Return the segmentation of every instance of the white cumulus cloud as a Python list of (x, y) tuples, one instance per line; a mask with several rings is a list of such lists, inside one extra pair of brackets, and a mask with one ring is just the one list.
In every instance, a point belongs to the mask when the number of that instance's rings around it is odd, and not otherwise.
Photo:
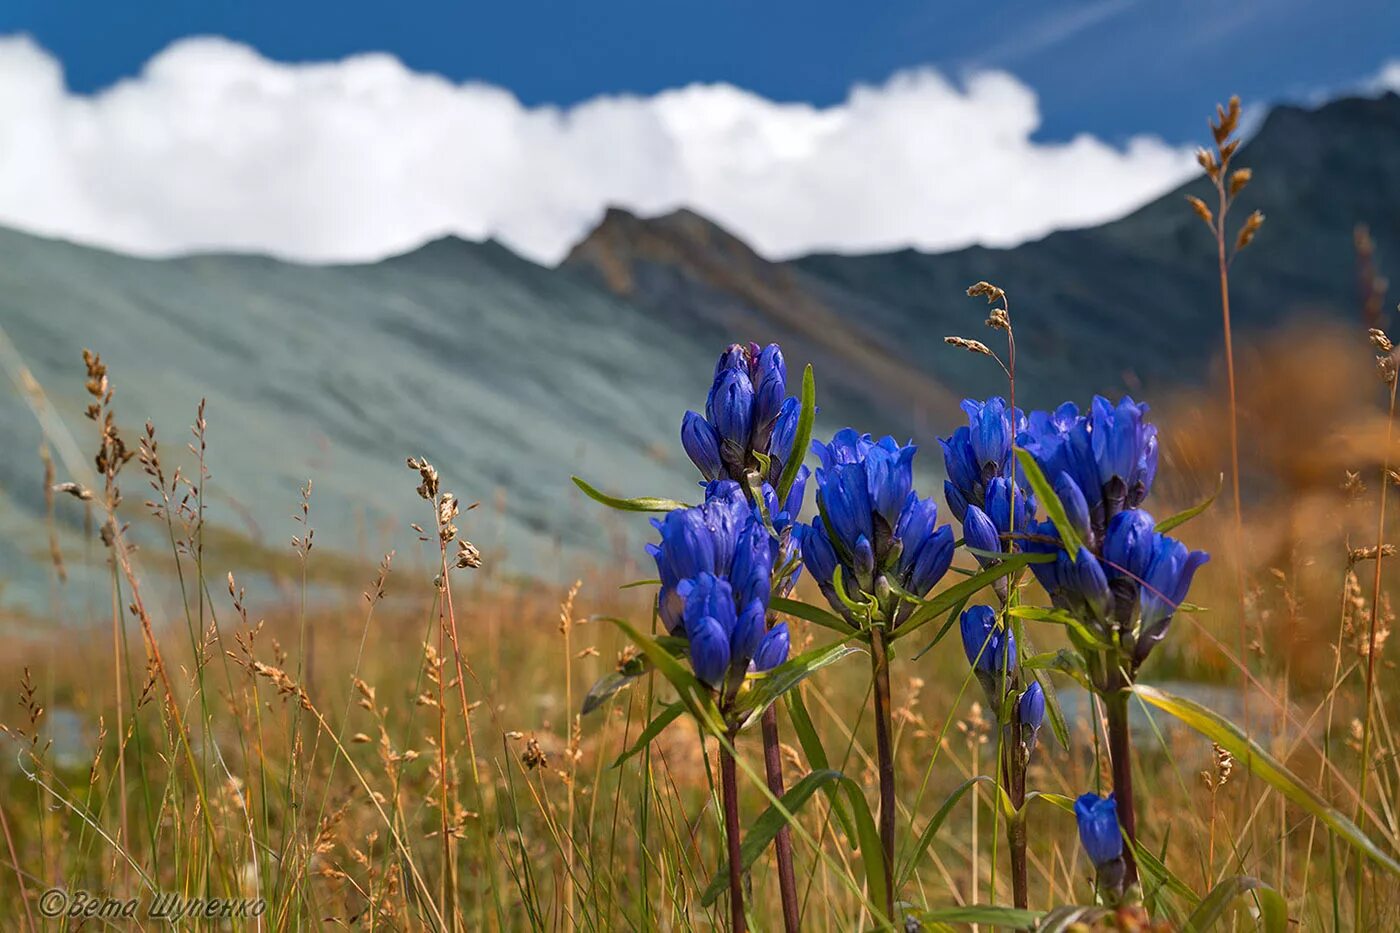
[(67, 92), (58, 61), (25, 37), (0, 38), (0, 223), (149, 256), (209, 250), (257, 251), (305, 261), (373, 260), (450, 232), (473, 240), (492, 236), (541, 263), (557, 262), (612, 204), (646, 215), (686, 206), (715, 219), (773, 258), (818, 250), (865, 251), (908, 246), (936, 250), (976, 243), (1008, 245), (1058, 229), (1107, 221), (1168, 190), (1193, 174), (1191, 149), (1140, 136), (1117, 148), (1087, 134), (1055, 145), (1032, 140), (1039, 121), (1035, 92), (1005, 73), (984, 72), (957, 86), (930, 69), (900, 73), (881, 86), (856, 86), (844, 102), (828, 107), (776, 102), (728, 85), (696, 85), (649, 96), (603, 96), (567, 108), (525, 107), (505, 89), (412, 72), (389, 54), (367, 54), (332, 63), (288, 64), (269, 61), (248, 47), (215, 37), (179, 41), (151, 60), (139, 75), (89, 97)]

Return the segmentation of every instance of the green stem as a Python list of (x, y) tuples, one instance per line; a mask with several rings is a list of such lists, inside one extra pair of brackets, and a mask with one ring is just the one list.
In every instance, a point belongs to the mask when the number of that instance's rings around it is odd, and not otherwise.
[(875, 715), (880, 801), (878, 823), (884, 872), (886, 878), (884, 911), (886, 920), (893, 923), (896, 916), (894, 908), (895, 894), (894, 855), (896, 816), (893, 751), (891, 733), (891, 699), (888, 650), (883, 627), (877, 625), (870, 628), (871, 642), (872, 674), (874, 689)]

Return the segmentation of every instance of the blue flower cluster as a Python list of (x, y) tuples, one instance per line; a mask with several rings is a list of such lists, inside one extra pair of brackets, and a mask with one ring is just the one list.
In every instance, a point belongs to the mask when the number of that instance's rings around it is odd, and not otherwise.
[(681, 425), (681, 445), (708, 482), (727, 478), (746, 484), (749, 472), (761, 469), (757, 453), (768, 457), (768, 470), (760, 478), (776, 485), (795, 440), (801, 405), (795, 397), (786, 396), (786, 365), (777, 343), (763, 348), (751, 343), (730, 345), (719, 358), (703, 415), (687, 410)]
[(705, 502), (700, 506), (676, 510), (653, 522), (662, 537), (659, 544), (648, 545), (662, 582), (656, 607), (669, 633), (688, 639), (690, 662), (699, 680), (721, 691), (733, 678), (741, 678), (748, 670), (767, 671), (787, 660), (790, 636), (785, 622), (765, 630), (777, 544), (738, 483), (725, 479), (711, 484)]
[[(917, 449), (913, 444), (900, 446), (891, 436), (878, 441), (848, 428), (837, 433), (829, 444), (812, 443), (822, 465), (816, 470), (818, 517), (798, 530), (804, 563), (834, 609), (857, 627), (868, 621), (854, 616), (848, 604), (865, 603), (872, 597), (892, 629), (912, 611), (912, 604), (899, 598), (895, 588), (918, 597), (926, 596), (950, 568), (955, 543), (950, 525), (937, 526), (938, 508), (932, 498), (920, 498), (913, 488), (913, 458)], [(838, 566), (842, 591), (836, 590)]]
[(1138, 508), (1150, 490), (1156, 472), (1158, 449), (1156, 427), (1145, 420), (1149, 407), (1126, 397), (1115, 406), (1103, 397), (1095, 397), (1090, 416), (1080, 415), (1075, 405), (1067, 403), (1052, 413), (1034, 412), (1018, 442), (1032, 454), (1065, 508), (1066, 516), (1083, 544), (1073, 558), (1063, 550), (1058, 531), (1050, 521), (1029, 524), (1023, 549), (1058, 555), (1054, 562), (1033, 564), (1032, 569), (1054, 603), (1104, 634), (1116, 636), (1135, 670), (1165, 635), (1173, 615), (1187, 593), (1196, 570), (1210, 557), (1156, 531), (1153, 516)]
[[(1028, 420), (1020, 410), (1011, 408), (1003, 398), (995, 397), (983, 402), (964, 400), (962, 407), (968, 418), (968, 425), (957, 429), (950, 437), (940, 439), (948, 478), (945, 482), (945, 496), (954, 516), (962, 523), (965, 543), (976, 551), (1009, 552), (1011, 538), (1023, 534), (1037, 507), (1035, 499), (1015, 465), (1013, 443), (1026, 428)], [(978, 553), (977, 559), (984, 567), (994, 563), (993, 559)]]

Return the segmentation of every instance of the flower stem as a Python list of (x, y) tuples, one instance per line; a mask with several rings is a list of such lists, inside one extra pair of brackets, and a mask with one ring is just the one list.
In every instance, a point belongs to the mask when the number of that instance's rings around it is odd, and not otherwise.
[(891, 737), (891, 699), (888, 652), (885, 629), (881, 626), (871, 626), (870, 630), (871, 640), (872, 675), (874, 684), (875, 722), (878, 760), (880, 801), (878, 823), (886, 883), (884, 887), (885, 901), (883, 906), (888, 922), (895, 921), (894, 856), (896, 813), (893, 752)]
[[(731, 933), (745, 933), (746, 929), (742, 875), (742, 862), (736, 765), (734, 758), (728, 748), (722, 743), (719, 754), (721, 771), (722, 797), (728, 854), (728, 868), (730, 895)], [(728, 737), (728, 746), (732, 747), (737, 733), (731, 733)]]
[[(785, 933), (796, 933), (800, 928), (799, 902), (796, 886), (790, 830), (784, 825), (774, 839)], [(780, 799), (784, 793), (781, 754), (779, 745), (776, 706), (770, 706), (762, 716), (761, 721), (766, 777), (769, 788), (773, 795)]]
[[(1014, 904), (1017, 909), (1028, 909), (1027, 833), (1023, 809), (1025, 800), (1025, 766), (1018, 751), (1018, 744), (1004, 737), (1003, 744), (1003, 778), (1012, 807), (1015, 811), (1007, 821), (1007, 838), (1010, 857)], [(1018, 716), (1010, 729), (1004, 730), (1004, 736), (1018, 736), (1020, 729)]]
[(1124, 851), (1125, 872), (1124, 883), (1128, 887), (1137, 882), (1138, 875), (1134, 849), (1136, 838), (1135, 813), (1128, 719), (1128, 694), (1121, 683), (1104, 695), (1108, 727), (1108, 738), (1113, 780), (1113, 788), (1116, 798), (1119, 822), (1129, 842)]

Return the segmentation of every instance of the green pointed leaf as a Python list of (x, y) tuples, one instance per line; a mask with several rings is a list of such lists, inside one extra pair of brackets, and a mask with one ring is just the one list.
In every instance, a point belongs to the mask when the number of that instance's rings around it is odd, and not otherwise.
[(1031, 928), (1044, 916), (1044, 912), (1018, 909), (991, 905), (967, 905), (926, 910), (915, 914), (920, 921), (926, 923), (982, 924), (1011, 929)]
[(676, 657), (656, 640), (640, 632), (625, 620), (613, 617), (604, 617), (609, 621), (618, 626), (643, 652), (651, 663), (675, 688), (681, 700), (704, 728), (718, 734), (724, 731), (723, 720), (714, 702), (710, 689), (699, 681), (691, 671), (678, 661)]
[(775, 492), (780, 503), (785, 500), (795, 481), (806, 455), (811, 438), (815, 415), (815, 386), (812, 366), (808, 364), (804, 369), (801, 392), (801, 406), (798, 424), (793, 446), (789, 452)]
[(892, 641), (901, 638), (969, 598), (988, 585), (1030, 564), (1054, 559), (1054, 555), (1042, 554), (1015, 554), (1000, 563), (960, 582), (921, 602), (920, 606), (904, 621), (895, 630), (891, 637)]
[[(802, 698), (801, 689), (795, 689), (786, 694), (789, 716), (795, 733), (809, 763), (814, 771), (830, 769), (830, 762)], [(823, 787), (844, 834), (853, 850), (860, 844), (851, 817), (837, 787), (828, 785)]]
[(847, 635), (852, 632), (852, 627), (841, 618), (825, 609), (792, 599), (775, 597), (770, 600), (770, 610), (792, 616)]
[(959, 618), (971, 597), (971, 594), (953, 605), (950, 609), (943, 624), (932, 640), (912, 655), (912, 660), (917, 661), (926, 653), (941, 642)]
[(1215, 491), (1205, 500), (1194, 506), (1158, 522), (1155, 528), (1157, 532), (1166, 533), (1196, 517), (1208, 509), (1213, 503), (1223, 489), (1224, 475), (1221, 472)]
[[(742, 870), (748, 871), (788, 821), (781, 810), (770, 804), (744, 836), (740, 848)], [(780, 797), (783, 808), (794, 816), (815, 792), (822, 787), (846, 779), (840, 772), (828, 769), (807, 774)], [(725, 889), (728, 878), (728, 860), (724, 859), (702, 896), (701, 906), (710, 907)]]
[(954, 789), (931, 818), (920, 835), (909, 855), (903, 868), (897, 872), (898, 887), (902, 888), (908, 883), (920, 861), (956, 804), (979, 782), (991, 783), (992, 779), (984, 775), (978, 775), (967, 780)]
[[(599, 707), (610, 697), (629, 686), (652, 669), (652, 664), (646, 654), (638, 654), (622, 664), (618, 670), (610, 672), (599, 679), (590, 689), (582, 702), (581, 715), (586, 715)], [(655, 639), (657, 645), (674, 657), (683, 656), (689, 647), (685, 639), (673, 636), (660, 636)], [(607, 617), (594, 617), (600, 620)]]
[[(1144, 884), (1144, 890), (1149, 899), (1149, 907), (1157, 892), (1164, 888), (1184, 901), (1188, 909), (1194, 908), (1200, 899), (1193, 889), (1168, 868), (1164, 861), (1155, 853), (1140, 843), (1134, 844), (1134, 852)], [(1164, 911), (1167, 905), (1158, 900), (1153, 912)]]
[(668, 705), (649, 722), (632, 746), (622, 753), (612, 764), (612, 768), (618, 768), (629, 759), (642, 750), (652, 741), (672, 722), (686, 711), (685, 703), (677, 701)]
[(867, 891), (871, 905), (880, 905), (884, 903), (887, 880), (884, 869), (881, 839), (868, 803), (859, 786), (849, 779), (843, 779), (841, 786), (846, 793), (859, 844), (859, 848), (866, 877)]
[(1288, 928), (1288, 911), (1286, 901), (1275, 889), (1260, 880), (1246, 876), (1235, 876), (1221, 881), (1206, 896), (1187, 920), (1184, 929), (1185, 933), (1207, 933), (1229, 914), (1231, 906), (1237, 899), (1252, 892), (1260, 911), (1261, 929), (1267, 933), (1284, 933)]
[(1392, 873), (1400, 874), (1400, 864), (1378, 846), (1354, 823), (1308, 787), (1284, 765), (1254, 742), (1229, 720), (1193, 701), (1141, 683), (1129, 688), (1142, 700), (1172, 715), (1214, 741), (1231, 754), (1234, 758), (1293, 802), (1318, 818), (1337, 836)]
[(620, 585), (619, 588), (624, 590), (628, 589), (639, 588), (650, 586), (659, 586), (661, 583), (660, 579), (644, 579), (633, 581)]
[(1063, 504), (1030, 452), (1017, 446), (1015, 453), (1020, 465), (1038, 500), (1045, 509), (1048, 517), (1059, 533), (1063, 547), (1070, 556), (1076, 556), (1083, 545), (1077, 532), (1069, 520)]
[(572, 480), (579, 489), (597, 502), (617, 510), (639, 512), (667, 512), (689, 507), (687, 504), (673, 499), (653, 497), (642, 497), (626, 499), (610, 496), (601, 492), (577, 476), (573, 476)]
[(734, 715), (743, 717), (739, 728), (746, 728), (754, 722), (781, 696), (817, 671), (861, 651), (845, 642), (838, 643), (814, 649), (789, 660), (771, 671), (748, 677), (744, 690), (735, 699), (732, 711)]
[(1020, 606), (1016, 606), (1006, 610), (1010, 615), (1030, 621), (1041, 621), (1064, 626), (1072, 630), (1087, 645), (1101, 651), (1114, 651), (1114, 646), (1105, 640), (1072, 614), (1062, 609)]

